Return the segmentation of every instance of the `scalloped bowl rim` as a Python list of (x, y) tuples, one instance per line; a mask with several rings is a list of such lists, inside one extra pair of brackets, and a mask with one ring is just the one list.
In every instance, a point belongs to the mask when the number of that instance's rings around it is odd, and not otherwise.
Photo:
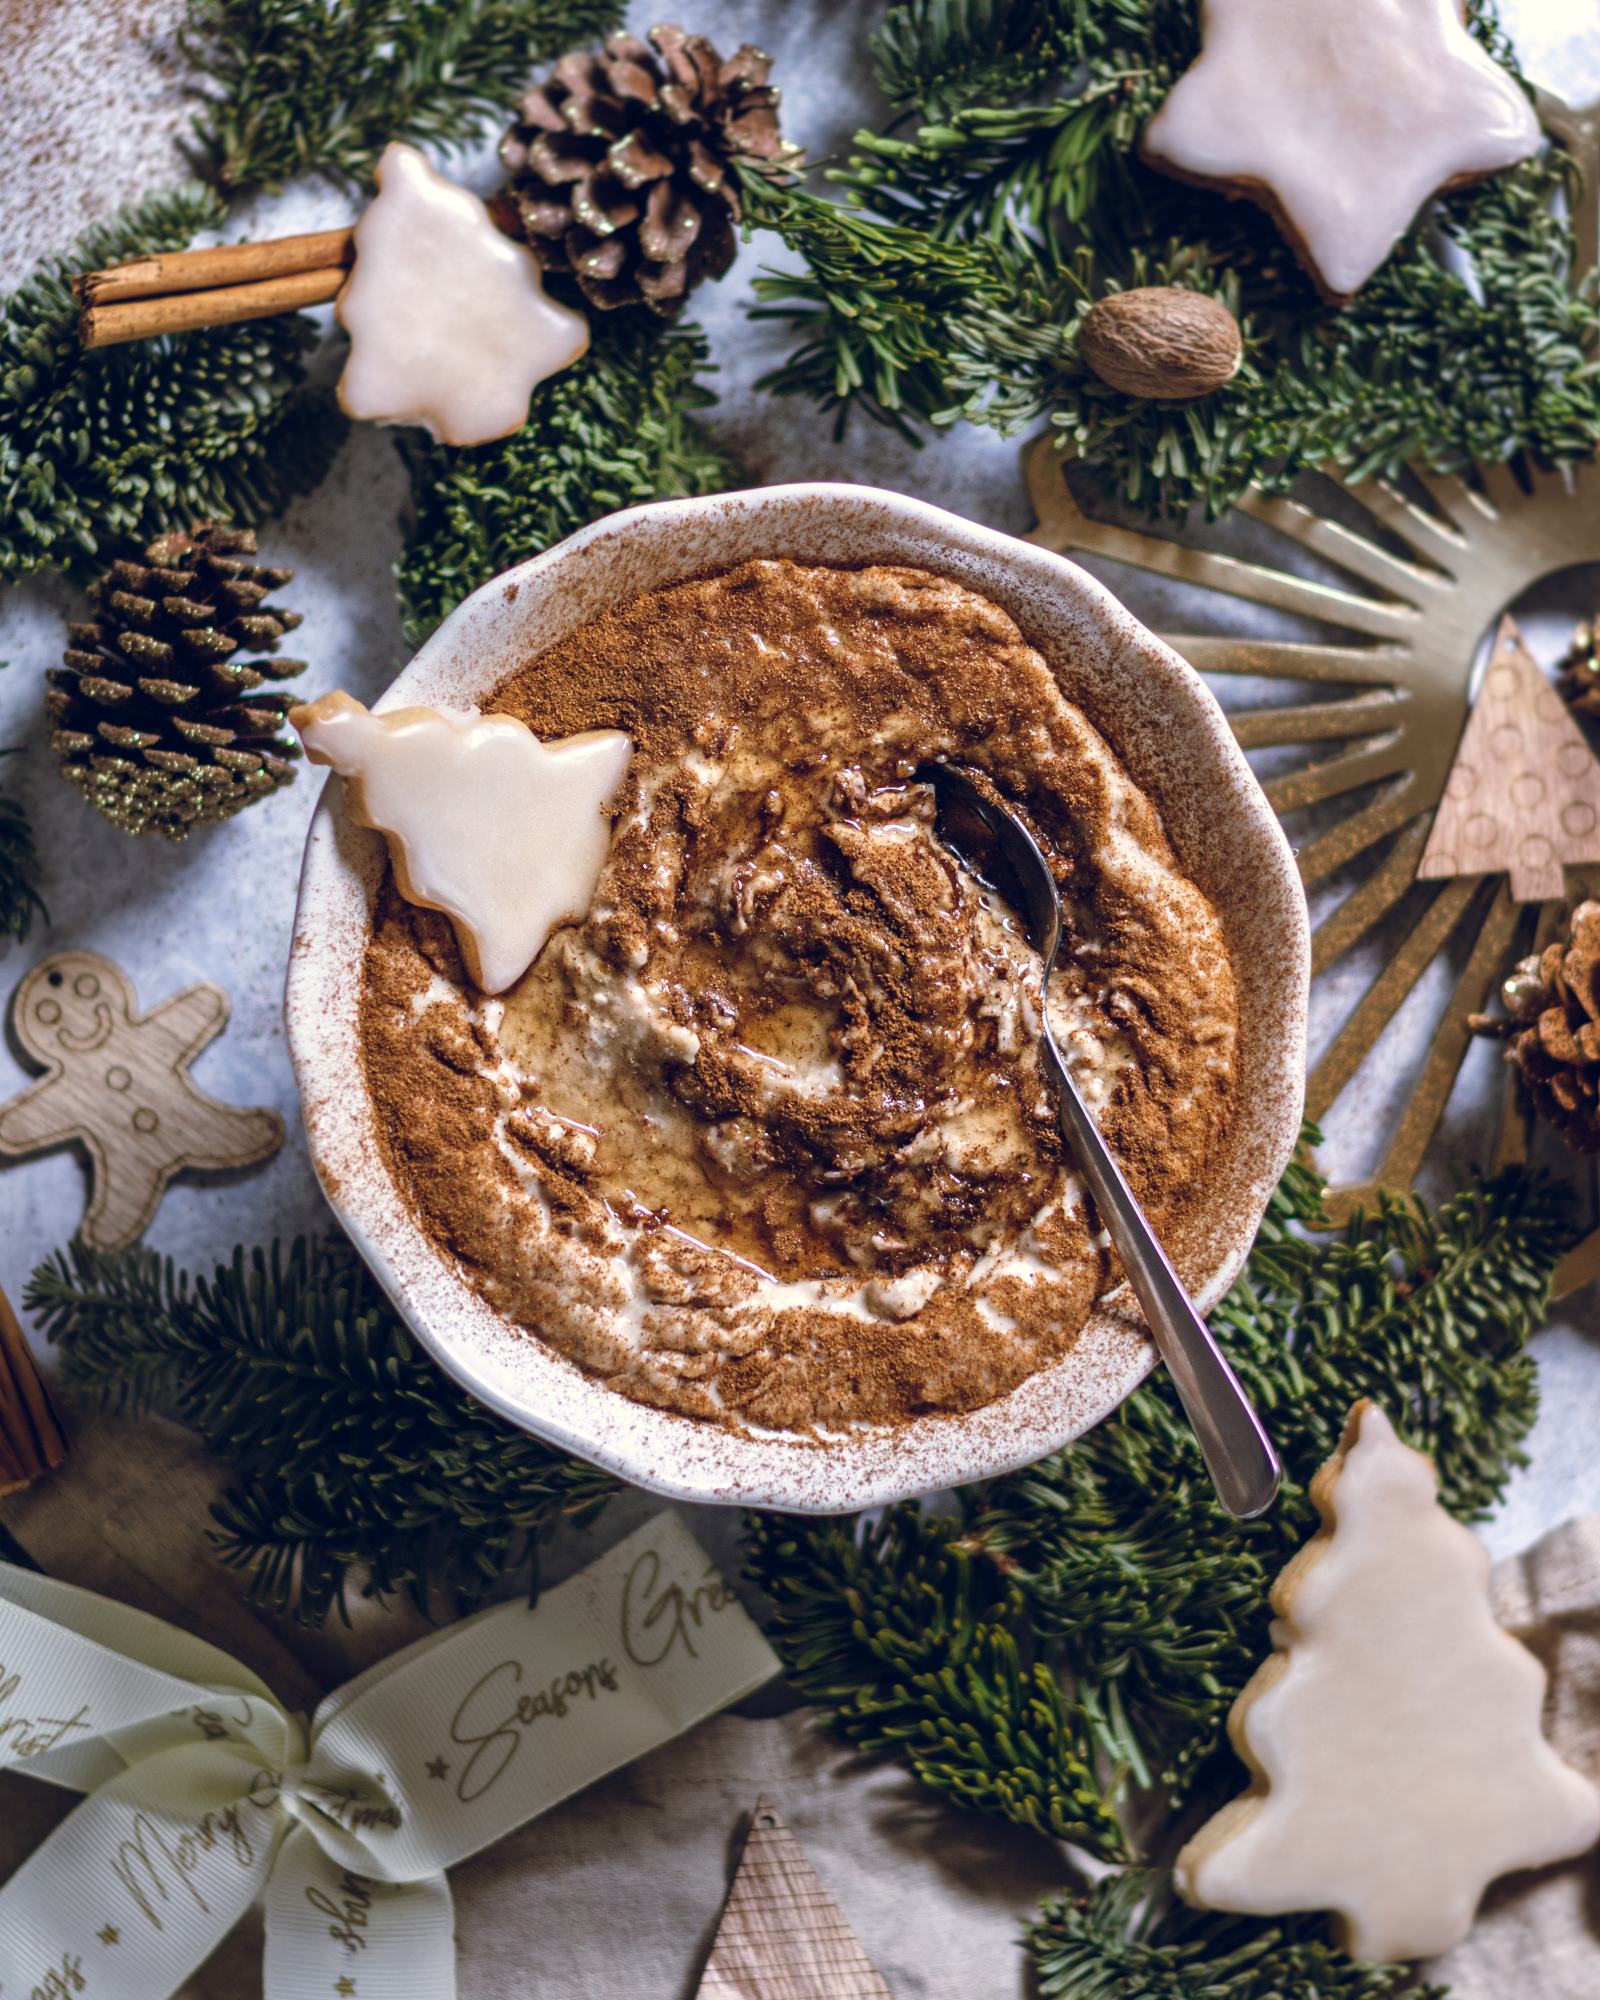
[[(1298, 1136), (1303, 1097), (1310, 930), (1292, 852), (1215, 699), (1196, 672), (1082, 569), (1058, 554), (885, 489), (815, 482), (649, 504), (609, 516), (487, 583), (452, 611), (374, 707), (478, 703), (533, 652), (627, 596), (764, 555), (814, 562), (917, 564), (964, 581), (1006, 607), (1155, 798), (1184, 868), (1211, 892), (1227, 933), (1241, 998), (1239, 1108), (1218, 1165), (1221, 1188), (1175, 1253), (1199, 1305), (1208, 1310), (1232, 1283)], [(313, 1164), (337, 1218), (423, 1347), (468, 1391), (511, 1422), (644, 1488), (680, 1500), (836, 1513), (1013, 1471), (1078, 1436), (1117, 1406), (1148, 1374), (1154, 1355), (1124, 1285), (1100, 1301), (1070, 1351), (982, 1409), (847, 1433), (826, 1441), (734, 1432), (627, 1399), (491, 1309), (415, 1221), (382, 1163), (369, 1096), (358, 1087), (361, 962), (385, 859), (381, 837), (354, 826), (331, 779), (323, 791), (308, 835), (287, 981), (286, 1021)]]

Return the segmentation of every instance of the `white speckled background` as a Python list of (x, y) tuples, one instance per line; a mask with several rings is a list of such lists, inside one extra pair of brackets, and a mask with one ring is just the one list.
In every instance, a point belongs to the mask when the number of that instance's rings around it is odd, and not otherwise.
[[(68, 944), (105, 950), (127, 968), (147, 1006), (199, 977), (218, 980), (233, 997), (233, 1026), (198, 1063), (199, 1080), (232, 1101), (277, 1105), (295, 1133), (267, 1168), (224, 1184), (180, 1184), (166, 1198), (149, 1240), (187, 1265), (203, 1265), (235, 1244), (319, 1227), (325, 1217), (299, 1135), (279, 1007), (300, 850), (318, 786), (305, 772), (291, 790), (181, 848), (129, 840), (92, 814), (55, 775), (45, 750), (40, 677), (58, 655), (75, 592), (41, 581), (0, 597), (0, 742), (27, 747), (4, 771), (26, 798), (45, 851), (52, 922), (21, 950), (0, 948), (0, 1002), (35, 960)], [(0, 102), (7, 116), (7, 182), (0, 203), (0, 285), (11, 286), (34, 260), (136, 191), (178, 177), (183, 71), (166, 39), (183, 11), (179, 0), (0, 0)], [(783, 350), (783, 336), (744, 320), (750, 275), (785, 253), (762, 239), (745, 248), (732, 277), (696, 298), (721, 368), (715, 426), (758, 483), (815, 477), (865, 481), (926, 497), (996, 527), (1022, 533), (1032, 524), (1012, 443), (964, 430), (917, 452), (863, 424), (837, 444), (812, 408), (757, 397), (751, 385)], [(307, 615), (292, 645), (312, 661), (308, 693), (340, 685), (371, 699), (404, 660), (390, 572), (406, 485), (391, 440), (366, 428), (356, 433), (324, 488), (266, 531), (267, 553), (298, 571), (288, 597)], [(856, 0), (703, 0), (685, 13), (723, 45), (756, 38), (776, 55), (789, 132), (817, 158), (842, 148), (854, 126), (877, 119), (864, 44), (877, 10)], [(1516, 1548), (1580, 1506), (1600, 1507), (1600, 1456), (1593, 1447), (1600, 1407), (1600, 1324), (1593, 1293), (1568, 1301), (1537, 1344), (1545, 1400), (1530, 1467), (1488, 1535), (1497, 1553)], [(69, 1236), (82, 1210), (82, 1168), (65, 1152), (0, 1169), (0, 1284), (17, 1300), (33, 1263)], [(1600, 93), (1600, 25), (1594, 0), (1504, 0), (1503, 10), (1534, 76), (1579, 102)], [(1337, 1168), (1359, 1165), (1377, 1112), (1417, 1059), (1425, 1005), (1404, 1012), (1377, 1072), (1331, 1134), (1328, 1158)], [(898, 1992), (954, 1996), (1013, 1989), (952, 1942), (952, 1927), (917, 1944), (903, 1915)], [(307, 185), (241, 215), (242, 233), (279, 234), (341, 222), (353, 211), (338, 192)], [(1493, 1051), (1474, 1054), (1448, 1123), (1463, 1162), (1488, 1143), (1498, 1078)], [(1600, 573), (1543, 594), (1526, 625), (1537, 652), (1552, 659), (1572, 622), (1600, 599)], [(664, 1942), (655, 1975), (638, 1962), (627, 1995), (666, 1992), (697, 1945), (688, 1917), (681, 1938)], [(1341, 1020), (1363, 967), (1355, 956), (1313, 1010), (1314, 1050)], [(1136, 610), (1158, 623), (1171, 595), (1144, 581), (1113, 578)], [(13, 1045), (0, 1041), (0, 1101), (28, 1080)], [(463, 174), (485, 189), (497, 178), (488, 144)], [(511, 1967), (471, 1991), (529, 1992)], [(700, 1516), (697, 1529), (727, 1550), (730, 1525)], [(1040, 1892), (1018, 1859), (1017, 1909)], [(582, 1990), (625, 2000), (620, 1974)], [(970, 1926), (961, 1934), (972, 1951), (998, 1933)], [(1010, 1836), (997, 1829), (991, 1852), (1003, 1864)], [(629, 18), (641, 30), (659, 10), (633, 7)], [(632, 1504), (607, 1517), (620, 1533)], [(369, 1625), (362, 1652), (385, 1643)]]

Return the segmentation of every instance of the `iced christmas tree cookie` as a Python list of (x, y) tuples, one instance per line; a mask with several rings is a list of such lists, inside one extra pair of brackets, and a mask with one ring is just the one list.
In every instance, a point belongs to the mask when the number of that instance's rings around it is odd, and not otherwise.
[(1555, 1755), (1540, 1729), (1546, 1674), (1532, 1655), (1494, 1623), (1488, 1596), (1489, 1558), (1481, 1542), (1441, 1508), (1430, 1461), (1401, 1442), (1382, 1411), (1365, 1399), (1353, 1407), (1340, 1447), (1312, 1482), (1323, 1528), (1281, 1573), (1272, 1591), (1274, 1652), (1245, 1687), (1230, 1717), (1230, 1737), (1254, 1775), (1251, 1789), (1212, 1817), (1179, 1855), (1175, 1880), (1194, 1905), (1253, 1915), (1331, 1908), (1351, 1954), (1372, 1961), (1432, 1956), (1465, 1937), (1486, 1884), (1502, 1874), (1575, 1856), (1600, 1838), (1600, 1792)]
[(329, 765), (349, 782), (348, 805), (355, 822), (385, 833), (400, 890), (409, 901), (448, 915), (474, 982), (487, 993), (500, 993), (528, 971), (555, 926), (585, 916), (612, 839), (607, 807), (626, 774), (633, 747), (623, 732), (599, 729), (544, 743), (515, 717), (412, 707), (376, 716), (347, 694), (337, 691), (289, 711), (312, 762)]

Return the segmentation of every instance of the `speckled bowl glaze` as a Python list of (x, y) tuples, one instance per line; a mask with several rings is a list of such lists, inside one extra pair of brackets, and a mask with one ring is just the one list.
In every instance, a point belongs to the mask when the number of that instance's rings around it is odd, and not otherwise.
[[(1213, 1305), (1237, 1273), (1296, 1138), (1302, 1109), (1309, 942), (1306, 905), (1289, 846), (1212, 696), (1196, 673), (1081, 569), (1063, 558), (890, 491), (811, 483), (645, 506), (609, 517), (484, 586), (455, 610), (376, 705), (483, 706), (499, 682), (541, 650), (620, 599), (759, 557), (848, 565), (903, 562), (948, 575), (1005, 607), (1158, 805), (1182, 866), (1219, 910), (1236, 972), (1241, 1013), (1238, 1113), (1187, 1236), (1169, 1246), (1201, 1307)], [(777, 1435), (740, 1435), (626, 1399), (490, 1309), (416, 1224), (385, 1170), (365, 1090), (357, 1031), (363, 955), (386, 858), (381, 837), (352, 825), (335, 781), (322, 795), (307, 844), (287, 990), (287, 1021), (312, 1156), (328, 1201), (424, 1347), (467, 1389), (513, 1422), (648, 1489), (682, 1499), (828, 1513), (877, 1504), (1014, 1469), (1080, 1435), (1134, 1390), (1154, 1357), (1125, 1285), (1099, 1303), (1069, 1354), (986, 1408), (818, 1443)]]

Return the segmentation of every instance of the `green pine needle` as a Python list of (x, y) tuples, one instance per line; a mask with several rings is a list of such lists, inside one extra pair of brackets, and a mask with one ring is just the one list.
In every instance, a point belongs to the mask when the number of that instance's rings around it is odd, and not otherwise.
[[(1228, 1707), (1269, 1647), (1267, 1593), (1277, 1572), (1317, 1525), (1308, 1483), (1337, 1443), (1351, 1402), (1369, 1394), (1438, 1465), (1444, 1502), (1465, 1519), (1480, 1516), (1500, 1494), (1536, 1412), (1535, 1370), (1523, 1342), (1544, 1320), (1552, 1273), (1570, 1239), (1569, 1202), (1563, 1193), (1517, 1170), (1468, 1188), (1435, 1211), (1415, 1199), (1390, 1199), (1339, 1238), (1306, 1237), (1297, 1225), (1318, 1215), (1320, 1183), (1302, 1166), (1285, 1177), (1242, 1278), (1212, 1320), (1271, 1429), (1285, 1464), (1284, 1493), (1269, 1516), (1238, 1524), (1221, 1513), (1168, 1378), (1159, 1374), (1081, 1440), (1011, 1478), (963, 1490), (961, 1522), (906, 1505), (864, 1532), (854, 1523), (751, 1520), (750, 1573), (778, 1606), (772, 1637), (801, 1686), (853, 1741), (898, 1748), (919, 1773), (936, 1741), (940, 1786), (971, 1803), (1034, 1823), (993, 1780), (990, 1752), (938, 1733), (956, 1714), (947, 1681), (992, 1626), (1037, 1649), (1037, 1663), (1069, 1677), (1056, 1736), (1073, 1750), (1065, 1762), (1018, 1710), (987, 1725), (1027, 1747), (1017, 1799), (1078, 1777), (1094, 1749), (1103, 1769), (1190, 1796), (1215, 1775)], [(1078, 1839), (1113, 1860), (1124, 1841), (1086, 1824)], [(912, 1720), (892, 1732), (881, 1718)]]
[(1084, 1894), (1049, 1900), (1026, 1932), (1040, 2000), (1211, 2000), (1403, 2000), (1446, 2000), (1447, 1988), (1418, 1981), (1413, 1967), (1356, 1963), (1328, 1943), (1321, 1920), (1294, 1918), (1271, 1922), (1191, 1910), (1174, 1900), (1165, 1873), (1129, 1871), (1103, 1878)]
[(302, 314), (86, 352), (80, 345), (70, 275), (134, 257), (181, 248), (199, 231), (220, 227), (225, 211), (217, 195), (197, 184), (154, 196), (87, 232), (66, 256), (45, 261), (0, 307), (0, 587), (47, 566), (89, 576), (122, 548), (203, 517), (257, 522), (316, 484), (326, 471), (347, 427), (329, 395), (306, 389), (304, 359), (316, 330)]
[(689, 322), (666, 325), (641, 310), (597, 315), (591, 348), (579, 361), (535, 389), (526, 426), (505, 439), (473, 449), (433, 444), (419, 433), (407, 436), (415, 515), (410, 543), (398, 567), (407, 635), (417, 645), (464, 596), (509, 566), (530, 557), (606, 512), (657, 498), (709, 493), (738, 483), (738, 467), (707, 436), (692, 414), (715, 400), (699, 379), (708, 364), (705, 336)]
[(303, 1240), (235, 1256), (209, 1279), (190, 1278), (143, 1246), (103, 1255), (75, 1243), (34, 1271), (24, 1301), (63, 1351), (63, 1382), (114, 1409), (167, 1408), (233, 1463), (241, 1481), (218, 1504), (213, 1538), (224, 1561), (249, 1573), (253, 1595), (316, 1626), (344, 1599), (350, 1569), (364, 1566), (376, 1593), (406, 1590), (420, 1605), (437, 1589), (471, 1605), (562, 1520), (588, 1521), (616, 1488), (608, 1474), (548, 1449), (487, 1411), (427, 1362), (364, 1267), (341, 1238), (310, 1246)]
[(228, 193), (276, 186), (300, 174), (319, 173), (344, 181), (365, 182), (385, 145), (394, 139), (448, 151), (467, 145), (486, 124), (506, 120), (517, 93), (542, 63), (576, 46), (592, 45), (619, 23), (618, 0), (191, 0), (185, 52), (218, 88), (195, 124), (195, 144), (206, 174)]
[(1064, 1696), (1056, 1677), (1031, 1654), (1026, 1601), (995, 1564), (975, 1558), (956, 1521), (928, 1516), (907, 1505), (860, 1529), (852, 1522), (809, 1525), (779, 1514), (747, 1515), (749, 1568), (773, 1600), (776, 1615), (768, 1628), (799, 1691), (828, 1710), (827, 1727), (865, 1750), (897, 1750), (920, 1779), (963, 1803), (1119, 1859), (1127, 1850), (1110, 1799), (1095, 1772), (1092, 1734)]
[[(759, 278), (757, 316), (789, 325), (796, 345), (763, 386), (815, 400), (842, 422), (855, 409), (912, 437), (966, 418), (1008, 432), (1045, 421), (1103, 485), (1141, 507), (1222, 511), (1252, 482), (1280, 488), (1307, 467), (1338, 466), (1350, 480), (1397, 472), (1412, 458), (1448, 472), (1529, 452), (1546, 462), (1587, 458), (1600, 438), (1600, 277), (1573, 283), (1577, 246), (1556, 198), (1573, 187), (1574, 164), (1560, 147), (1440, 200), (1348, 307), (1324, 307), (1270, 219), (1255, 206), (1154, 173), (1137, 158), (1138, 134), (1198, 48), (1198, 0), (914, 0), (892, 10), (876, 45), (879, 73), (901, 113), (888, 133), (858, 133), (837, 201), (742, 179), (752, 222), (778, 231), (804, 267)], [(1242, 321), (1246, 358), (1236, 378), (1208, 396), (1178, 405), (1131, 398), (1097, 380), (1079, 359), (1079, 331), (1091, 305), (1109, 290), (1173, 284), (1217, 295)], [(1486, 0), (1472, 0), (1470, 24), (1500, 62), (1516, 67)]]
[(875, 74), (885, 96), (895, 103), (915, 103), (929, 113), (949, 114), (999, 95), (1016, 104), (1080, 55), (1082, 43), (1076, 0), (955, 0), (909, 0), (890, 8), (872, 40)]
[[(39, 891), (40, 863), (30, 823), (21, 802), (0, 791), (0, 941), (9, 938), (18, 943), (24, 942), (36, 918), (47, 919), (47, 912)], [(19, 753), (0, 749), (0, 758)]]

